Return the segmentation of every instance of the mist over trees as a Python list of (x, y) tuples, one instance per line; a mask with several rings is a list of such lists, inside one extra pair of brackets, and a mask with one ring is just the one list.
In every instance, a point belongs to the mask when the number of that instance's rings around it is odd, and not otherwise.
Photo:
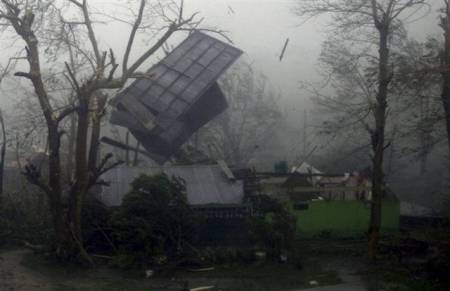
[[(332, 53), (337, 56), (351, 56), (350, 60), (357, 61), (353, 65), (354, 69), (344, 66), (341, 72), (340, 66), (334, 66), (334, 70), (340, 71), (347, 82), (334, 83), (338, 99), (349, 98), (351, 100), (344, 100), (344, 112), (362, 126), (368, 133), (368, 142), (371, 146), (372, 174), (372, 191), (371, 216), (369, 231), (369, 257), (375, 258), (380, 234), (381, 216), (381, 202), (385, 192), (384, 164), (385, 156), (385, 150), (391, 145), (386, 128), (388, 113), (389, 100), (392, 95), (390, 91), (395, 73), (392, 64), (394, 54), (391, 48), (396, 41), (397, 36), (403, 32), (401, 19), (408, 10), (417, 10), (426, 3), (422, 0), (412, 1), (391, 0), (385, 1), (374, 0), (359, 2), (323, 0), (325, 1), (303, 1), (299, 3), (296, 12), (301, 16), (315, 16), (326, 13), (331, 14), (335, 38), (343, 41), (348, 47), (337, 54)], [(348, 89), (358, 96), (362, 95), (365, 101), (358, 100), (355, 104)], [(328, 49), (340, 49), (334, 46), (334, 42)], [(352, 52), (349, 48), (354, 48), (357, 52)], [(333, 61), (328, 60), (329, 64), (333, 65)], [(353, 92), (355, 85), (358, 91)], [(346, 76), (350, 68), (351, 74)]]
[[(401, 17), (397, 20), (394, 33), (389, 40), (390, 60), (388, 66), (392, 76), (388, 88), (386, 123), (386, 145), (383, 170), (386, 182), (402, 200), (412, 201), (442, 210), (442, 201), (447, 199), (446, 188), (447, 158), (446, 147), (448, 136), (446, 122), (448, 116), (445, 112), (445, 77), (447, 73), (445, 55), (447, 2), (442, 0), (441, 19), (435, 19), (436, 29), (445, 33), (428, 35), (423, 41), (416, 40), (414, 31), (408, 31), (403, 25)], [(321, 155), (319, 162), (330, 165), (336, 161), (341, 161), (340, 165), (330, 166), (341, 170), (352, 171), (351, 161), (357, 161), (361, 164), (371, 156), (367, 128), (373, 121), (373, 115), (369, 114), (375, 94), (377, 52), (373, 47), (373, 40), (368, 33), (369, 39), (362, 39), (361, 35), (344, 36), (331, 33), (324, 43), (318, 65), (324, 80), (325, 86), (307, 86), (307, 90), (314, 100), (318, 110), (324, 117), (319, 131), (333, 138), (334, 145)], [(417, 17), (427, 17), (431, 4), (424, 1), (417, 1), (425, 12)]]
[(257, 155), (260, 150), (264, 148), (283, 124), (283, 114), (279, 104), (280, 97), (271, 87), (266, 76), (256, 72), (249, 63), (241, 63), (235, 67), (221, 79), (221, 87), (227, 97), (229, 108), (225, 112), (205, 126), (194, 138), (194, 145), (200, 146), (202, 150), (212, 158), (217, 160), (221, 159), (226, 161), (230, 165), (243, 167), (248, 166), (250, 161)]
[[(323, 83), (319, 86), (307, 85), (302, 88), (313, 100), (320, 125), (309, 123), (306, 110), (304, 124), (291, 122), (285, 111), (284, 97), (268, 77), (258, 71), (254, 65), (244, 61), (232, 67), (219, 82), (230, 108), (199, 130), (170, 162), (174, 164), (208, 164), (223, 160), (231, 167), (272, 170), (275, 163), (282, 161), (292, 167), (303, 161), (331, 173), (344, 173), (369, 169), (372, 181), (371, 219), (369, 230), (369, 257), (376, 258), (382, 219), (382, 199), (392, 190), (403, 200), (411, 200), (446, 211), (450, 176), (450, 6), (448, 0), (442, 0), (440, 19), (435, 21), (443, 35), (430, 35), (423, 41), (415, 40), (413, 31), (408, 31), (406, 22), (422, 11), (429, 9), (429, 0), (373, 0), (361, 1), (301, 0), (292, 7), (292, 14), (301, 19), (328, 14), (330, 23), (317, 64)], [(152, 164), (139, 153), (140, 146), (128, 131), (121, 131), (107, 123), (109, 109), (108, 100), (134, 79), (153, 78), (146, 71), (149, 65), (171, 49), (170, 42), (178, 32), (187, 34), (195, 30), (202, 30), (229, 39), (228, 35), (219, 29), (203, 27), (203, 20), (198, 13), (187, 14), (183, 1), (128, 1), (129, 6), (118, 15), (98, 12), (96, 6), (87, 0), (0, 0), (0, 29), (5, 41), (20, 45), (18, 50), (11, 52), (6, 63), (0, 66), (0, 84), (6, 79), (15, 79), (11, 112), (0, 111), (0, 181), (5, 163), (16, 166), (31, 185), (29, 192), (39, 193), (22, 203), (36, 203), (41, 223), (52, 225), (51, 249), (60, 259), (93, 265), (93, 261), (85, 247), (83, 232), (83, 211), (94, 187), (107, 185), (100, 178), (106, 172), (124, 163), (128, 166), (148, 166)], [(114, 25), (118, 23), (127, 27), (127, 33), (122, 50), (103, 41), (98, 24)], [(105, 135), (112, 135), (126, 144), (135, 147), (135, 151), (101, 147), (100, 138)], [(289, 49), (286, 42), (282, 52), (287, 54), (280, 61), (287, 62)], [(2, 203), (3, 187), (0, 183), (0, 207)], [(37, 167), (32, 159), (44, 161)]]

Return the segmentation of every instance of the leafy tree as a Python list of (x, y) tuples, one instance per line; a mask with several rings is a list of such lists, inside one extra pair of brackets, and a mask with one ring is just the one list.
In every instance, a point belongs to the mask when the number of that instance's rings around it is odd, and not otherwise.
[(380, 236), (381, 210), (384, 182), (383, 166), (385, 150), (389, 144), (386, 140), (386, 123), (388, 112), (388, 106), (389, 88), (392, 82), (393, 72), (390, 66), (392, 59), (391, 47), (396, 34), (401, 32), (401, 17), (408, 9), (413, 11), (425, 4), (426, 0), (382, 0), (354, 1), (340, 0), (336, 1), (324, 0), (307, 0), (299, 2), (296, 11), (299, 15), (315, 16), (326, 13), (332, 15), (332, 24), (335, 29), (335, 35), (353, 44), (354, 49), (360, 50), (359, 58), (364, 61), (364, 65), (368, 64), (375, 68), (372, 75), (369, 90), (363, 93), (371, 97), (367, 113), (372, 115), (372, 121), (364, 126), (370, 135), (370, 144), (373, 152), (372, 163), (372, 197), (371, 216), (369, 228), (369, 257), (373, 259), (376, 257), (377, 244)]
[(263, 217), (254, 217), (249, 219), (251, 238), (257, 246), (264, 247), (267, 251), (270, 257), (274, 259), (280, 259), (280, 257), (284, 252), (292, 250), (295, 239), (296, 227), (296, 217), (291, 212), (286, 205), (284, 205), (279, 201), (266, 195), (260, 195), (251, 198), (251, 201), (255, 210), (263, 214)]
[[(386, 135), (390, 144), (387, 164), (384, 167), (388, 176), (393, 170), (391, 164), (404, 157), (412, 157), (420, 160), (420, 174), (425, 173), (427, 168), (427, 159), (434, 146), (441, 141), (442, 129), (440, 124), (444, 114), (439, 102), (440, 79), (436, 74), (430, 74), (430, 62), (433, 58), (429, 48), (433, 45), (431, 40), (421, 43), (409, 39), (405, 33), (397, 33), (391, 47), (392, 55), (390, 65), (393, 75), (389, 88), (389, 113), (387, 117)], [(355, 157), (360, 161), (365, 160), (364, 156), (369, 154), (370, 144), (366, 142), (367, 130), (369, 124), (373, 122), (373, 118), (370, 112), (371, 105), (374, 101), (374, 77), (377, 69), (371, 62), (367, 62), (367, 58), (375, 58), (365, 51), (361, 53), (359, 49), (354, 49), (344, 40), (332, 38), (324, 43), (319, 62), (322, 74), (327, 81), (327, 88), (334, 93), (329, 93), (318, 90), (312, 86), (307, 86), (326, 121), (322, 124), (321, 133), (331, 137), (334, 143), (329, 143), (329, 151), (334, 151), (336, 158), (332, 159), (331, 163)]]
[(123, 266), (128, 264), (135, 265), (147, 265), (156, 264), (163, 258), (172, 262), (184, 256), (195, 239), (196, 221), (192, 212), (187, 203), (184, 180), (174, 177), (170, 178), (164, 174), (152, 176), (141, 175), (132, 182), (132, 189), (124, 198), (119, 210), (112, 218), (113, 237), (119, 252), (119, 259)]

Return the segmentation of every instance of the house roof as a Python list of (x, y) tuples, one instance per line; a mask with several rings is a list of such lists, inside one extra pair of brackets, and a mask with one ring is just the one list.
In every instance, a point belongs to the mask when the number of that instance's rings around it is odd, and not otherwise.
[(111, 183), (109, 187), (104, 187), (100, 194), (100, 198), (107, 206), (119, 206), (123, 198), (131, 189), (130, 184), (133, 180), (141, 174), (154, 175), (164, 172), (169, 176), (177, 176), (183, 178), (186, 182), (187, 198), (189, 205), (222, 204), (238, 204), (242, 202), (243, 196), (243, 185), (242, 181), (232, 180), (228, 179), (219, 165), (197, 165), (193, 166), (178, 166), (156, 167), (118, 167), (104, 174), (101, 178), (106, 181)]
[(226, 109), (227, 105), (226, 99), (216, 81), (225, 71), (242, 53), (242, 51), (228, 44), (200, 32), (194, 32), (162, 60), (148, 71), (149, 77), (136, 80), (114, 98), (113, 103), (116, 107), (111, 116), (111, 123), (122, 126), (127, 127), (142, 144), (154, 160), (162, 164), (197, 130), (207, 122)]
[(310, 174), (308, 173), (317, 174), (321, 174), (322, 172), (309, 164), (306, 162), (304, 162), (299, 165), (300, 166), (294, 167), (293, 171), (298, 172), (296, 173), (301, 173)]

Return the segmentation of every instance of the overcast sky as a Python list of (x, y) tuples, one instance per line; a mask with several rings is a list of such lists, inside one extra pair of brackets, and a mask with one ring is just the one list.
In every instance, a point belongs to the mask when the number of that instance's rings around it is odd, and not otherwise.
[[(315, 82), (319, 80), (316, 67), (318, 57), (323, 39), (327, 21), (325, 17), (310, 20), (306, 23), (291, 12), (297, 0), (185, 0), (186, 13), (197, 11), (205, 18), (204, 25), (217, 27), (228, 32), (229, 37), (233, 40), (235, 45), (245, 52), (244, 58), (253, 63), (255, 68), (267, 76), (271, 85), (281, 91), (284, 105), (291, 113), (297, 111), (302, 112), (304, 108), (311, 107), (308, 95), (300, 90), (299, 81)], [(128, 30), (123, 26), (96, 24), (99, 38), (106, 48), (111, 47), (117, 52), (124, 48)], [(438, 20), (435, 12), (441, 0), (429, 1), (435, 5), (428, 16), (408, 26), (412, 36), (423, 38), (428, 32), (439, 32), (436, 24)], [(100, 10), (104, 9), (112, 2), (103, 0), (90, 0), (91, 5)], [(290, 39), (283, 61), (279, 62), (279, 56), (286, 38)], [(145, 47), (142, 42), (137, 44), (142, 51)], [(112, 13), (119, 13), (115, 7)], [(180, 39), (175, 38), (174, 44)]]
[[(284, 100), (290, 100), (290, 105), (296, 105), (301, 107), (308, 102), (299, 102), (308, 99), (299, 92), (299, 81), (314, 78), (315, 73), (313, 73), (323, 37), (320, 27), (325, 21), (318, 19), (312, 20), (300, 26), (301, 20), (292, 14), (293, 1), (287, 0), (267, 1), (249, 0), (244, 1), (232, 0), (193, 0), (186, 2), (200, 11), (206, 17), (205, 21), (207, 25), (214, 25), (228, 31), (236, 46), (242, 49), (245, 53), (245, 58), (254, 63), (255, 68), (261, 71), (268, 77), (271, 84), (282, 92)], [(278, 60), (287, 37), (289, 41), (283, 60)], [(294, 107), (289, 106), (291, 111)]]
[[(311, 19), (304, 23), (303, 19), (293, 14), (292, 9), (299, 0), (186, 0), (186, 4), (191, 9), (200, 11), (205, 18), (205, 24), (214, 25), (229, 32), (236, 46), (244, 50), (247, 58), (254, 62), (256, 68), (268, 76), (272, 85), (280, 89), (284, 97), (286, 108), (291, 111), (295, 110), (302, 112), (303, 108), (312, 106), (308, 95), (300, 90), (299, 81), (314, 82), (320, 80), (316, 68), (317, 62), (328, 21), (326, 17)], [(438, 19), (435, 12), (440, 4), (440, 0), (429, 1), (435, 6), (431, 8), (427, 17), (406, 25), (412, 36), (423, 39), (426, 34), (433, 32), (438, 33), (437, 24)], [(290, 39), (284, 58), (280, 63), (278, 59), (286, 38)]]

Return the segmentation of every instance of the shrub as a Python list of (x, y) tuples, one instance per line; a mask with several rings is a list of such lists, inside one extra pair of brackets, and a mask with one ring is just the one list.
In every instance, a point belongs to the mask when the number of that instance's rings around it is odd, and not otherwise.
[(97, 199), (91, 197), (86, 200), (83, 208), (82, 223), (83, 238), (85, 247), (88, 252), (103, 253), (109, 253), (115, 250), (115, 247), (112, 241), (111, 236), (112, 229), (110, 223), (112, 212), (112, 210)]
[(196, 223), (193, 213), (187, 204), (184, 180), (174, 177), (170, 178), (163, 174), (152, 176), (142, 175), (133, 181), (131, 190), (124, 198), (121, 206), (112, 217), (111, 225), (113, 229), (112, 236), (119, 250), (118, 263), (121, 267), (138, 266), (144, 266), (158, 264), (179, 259), (187, 253), (195, 237)]
[(9, 244), (20, 244), (24, 241), (34, 244), (45, 245), (50, 245), (53, 240), (53, 233), (50, 224), (50, 220), (45, 203), (44, 199), (41, 199), (41, 193), (33, 193), (25, 192), (23, 193), (14, 193), (14, 195), (5, 195), (0, 206), (0, 245)]
[(254, 206), (260, 212), (264, 213), (264, 217), (254, 218), (250, 218), (250, 226), (251, 236), (255, 244), (265, 249), (268, 255), (273, 258), (279, 258), (282, 253), (292, 249), (295, 237), (296, 224), (296, 220), (287, 207), (276, 200), (266, 195), (260, 195), (255, 201)]

